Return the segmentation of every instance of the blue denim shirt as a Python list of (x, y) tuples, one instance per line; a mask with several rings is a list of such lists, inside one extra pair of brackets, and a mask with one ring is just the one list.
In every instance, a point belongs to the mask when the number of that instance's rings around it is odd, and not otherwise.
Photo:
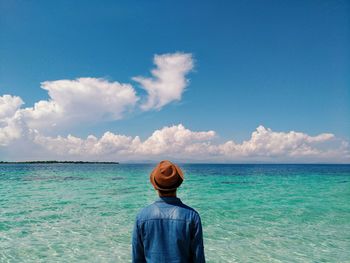
[(165, 263), (200, 263), (205, 262), (201, 222), (199, 214), (193, 209), (183, 204), (179, 198), (173, 197), (160, 197), (157, 201), (141, 210), (136, 218), (133, 232), (132, 245), (132, 262), (137, 263), (141, 262), (156, 263), (160, 262)]

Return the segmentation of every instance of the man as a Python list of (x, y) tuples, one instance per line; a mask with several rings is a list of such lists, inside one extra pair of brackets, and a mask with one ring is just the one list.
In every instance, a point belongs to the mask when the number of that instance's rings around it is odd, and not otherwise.
[(153, 186), (158, 193), (159, 199), (152, 204), (142, 209), (137, 216), (133, 232), (132, 245), (132, 262), (137, 263), (141, 262), (156, 263), (160, 262), (165, 263), (200, 263), (205, 262), (201, 222), (199, 214), (192, 208), (182, 203), (180, 199), (176, 197), (176, 189), (180, 186), (184, 179), (183, 171), (176, 165), (166, 160), (160, 162), (151, 173), (150, 180)]

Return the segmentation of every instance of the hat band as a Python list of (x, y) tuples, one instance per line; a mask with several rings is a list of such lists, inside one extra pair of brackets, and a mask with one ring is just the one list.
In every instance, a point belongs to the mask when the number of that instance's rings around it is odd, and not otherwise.
[(165, 188), (165, 187), (160, 185), (157, 181), (155, 177), (153, 177), (155, 183), (159, 189), (159, 190), (168, 191), (174, 190), (180, 186), (182, 182), (183, 181), (181, 177), (178, 177), (178, 179), (176, 183), (170, 186)]

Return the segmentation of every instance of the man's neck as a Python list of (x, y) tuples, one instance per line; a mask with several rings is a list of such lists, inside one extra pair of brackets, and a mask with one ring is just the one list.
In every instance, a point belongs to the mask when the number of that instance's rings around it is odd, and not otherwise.
[(177, 197), (176, 192), (174, 193), (162, 193), (158, 192), (159, 197)]

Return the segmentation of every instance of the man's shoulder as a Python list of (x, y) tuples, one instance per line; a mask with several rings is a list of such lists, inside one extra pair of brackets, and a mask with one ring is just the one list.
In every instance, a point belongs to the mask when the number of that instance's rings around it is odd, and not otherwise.
[(153, 204), (150, 204), (140, 209), (138, 213), (137, 214), (136, 219), (141, 220), (147, 216), (154, 208), (155, 203), (151, 203)]
[(193, 208), (183, 203), (181, 203), (181, 205), (179, 207), (184, 210), (188, 213), (194, 216), (199, 216), (199, 213)]

